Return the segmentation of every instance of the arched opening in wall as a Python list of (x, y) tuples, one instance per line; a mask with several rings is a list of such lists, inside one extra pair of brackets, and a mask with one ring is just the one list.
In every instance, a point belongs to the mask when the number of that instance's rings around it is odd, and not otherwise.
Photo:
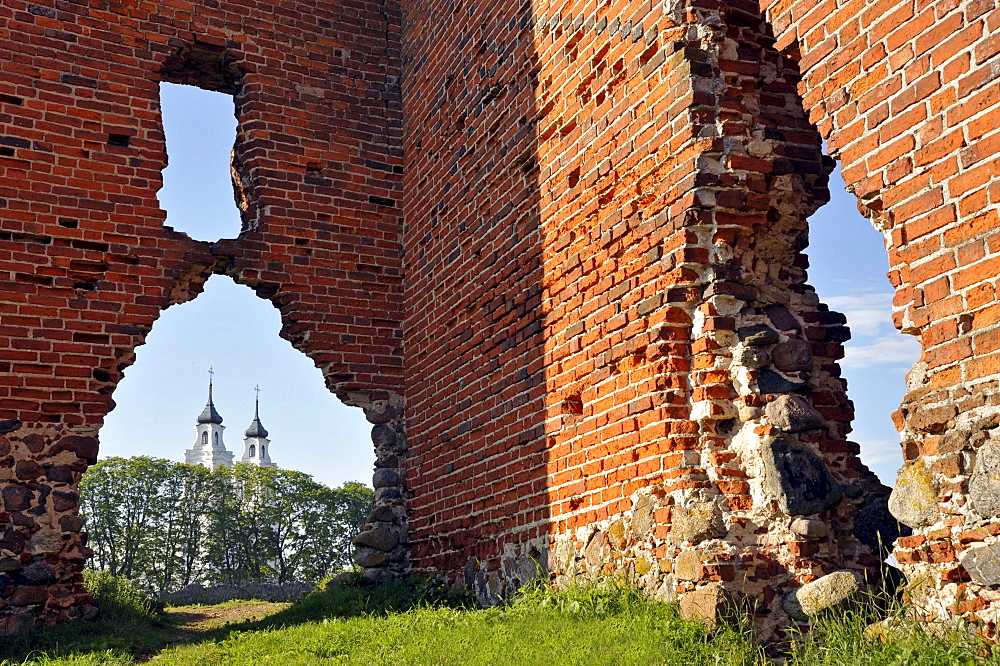
[[(278, 335), (282, 326), (278, 310), (244, 286), (215, 275), (196, 299), (163, 311), (114, 392), (116, 403), (100, 432), (100, 459), (81, 479), (81, 506), (93, 554), (88, 566), (126, 577), (156, 594), (171, 593), (195, 581), (207, 586), (307, 582), (329, 577), (352, 566), (353, 539), (361, 532), (372, 509), (374, 453), (370, 425), (361, 409), (346, 406), (327, 389), (320, 369)], [(182, 594), (172, 603), (193, 603)]]
[(260, 385), (260, 419), (267, 429), (272, 459), (280, 468), (304, 471), (326, 486), (338, 486), (351, 480), (370, 485), (375, 457), (370, 438), (371, 427), (361, 409), (345, 405), (325, 387), (321, 371), (308, 358), (278, 336), (281, 325), (279, 312), (247, 288), (221, 276), (212, 276), (196, 300), (166, 309), (153, 327), (114, 393), (115, 407), (100, 430), (101, 457), (146, 455), (181, 461), (199, 436), (194, 427), (206, 404), (210, 367), (213, 371), (213, 403), (228, 429), (222, 433), (221, 445), (242, 458), (244, 433), (255, 417), (255, 386)]
[(833, 310), (845, 314), (853, 337), (845, 345), (845, 356), (839, 363), (848, 384), (848, 395), (856, 408), (851, 439), (860, 444), (862, 461), (887, 485), (893, 485), (903, 460), (898, 435), (890, 415), (900, 406), (905, 390), (905, 374), (919, 358), (920, 348), (918, 339), (895, 330), (892, 321), (893, 288), (886, 277), (888, 262), (882, 236), (857, 209), (857, 199), (846, 190), (839, 163), (830, 178), (831, 200), (809, 219), (809, 281), (823, 302)]
[(216, 92), (189, 85), (161, 82), (160, 87), (160, 103), (168, 160), (163, 176), (163, 188), (157, 193), (161, 206), (167, 213), (167, 225), (197, 240), (211, 241), (238, 236), (241, 228), (240, 210), (234, 200), (231, 160), (237, 129), (233, 94)]

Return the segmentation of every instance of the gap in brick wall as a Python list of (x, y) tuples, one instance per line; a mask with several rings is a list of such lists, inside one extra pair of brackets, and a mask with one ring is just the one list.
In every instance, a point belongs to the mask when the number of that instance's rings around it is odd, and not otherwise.
[(137, 353), (135, 363), (127, 369), (113, 396), (117, 404), (100, 431), (100, 457), (145, 455), (183, 462), (185, 450), (195, 444), (195, 423), (207, 400), (208, 368), (214, 368), (214, 403), (226, 427), (223, 437), (227, 449), (239, 459), (242, 455), (244, 434), (254, 415), (254, 386), (260, 385), (260, 418), (269, 435), (271, 460), (281, 468), (306, 472), (325, 485), (338, 486), (347, 481), (358, 481), (370, 486), (375, 457), (370, 435), (371, 427), (360, 408), (346, 406), (326, 388), (321, 372), (311, 360), (278, 335), (281, 325), (278, 310), (247, 288), (223, 276), (212, 276), (197, 299), (165, 309)]
[(239, 236), (241, 226), (240, 212), (235, 203), (230, 167), (231, 152), (236, 138), (237, 123), (233, 95), (205, 90), (197, 87), (163, 82), (160, 86), (160, 98), (168, 161), (163, 173), (164, 184), (158, 195), (161, 207), (168, 212), (166, 224), (198, 240), (211, 241)]
[(855, 418), (850, 438), (860, 444), (862, 461), (887, 485), (893, 485), (902, 460), (899, 437), (890, 416), (901, 402), (905, 391), (905, 374), (919, 358), (920, 347), (917, 338), (896, 331), (891, 319), (893, 289), (887, 277), (888, 261), (882, 236), (858, 210), (856, 197), (846, 190), (839, 163), (830, 179), (831, 201), (810, 218), (809, 257), (809, 281), (823, 302), (832, 310), (846, 314), (853, 338), (845, 344), (845, 358), (840, 361), (842, 372), (848, 383), (848, 396), (855, 405)]

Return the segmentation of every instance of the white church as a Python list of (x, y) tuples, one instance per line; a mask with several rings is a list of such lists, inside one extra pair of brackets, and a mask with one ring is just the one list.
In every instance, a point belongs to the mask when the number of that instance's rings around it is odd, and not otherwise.
[[(232, 467), (235, 455), (227, 449), (223, 440), (223, 419), (214, 406), (212, 392), (212, 380), (210, 379), (207, 405), (197, 419), (196, 430), (196, 440), (192, 448), (185, 451), (185, 463), (202, 465), (212, 470), (222, 467)], [(269, 455), (270, 442), (267, 431), (262, 425), (259, 415), (259, 390), (255, 404), (255, 416), (249, 427), (245, 432), (243, 457), (238, 462), (265, 467), (276, 467)]]

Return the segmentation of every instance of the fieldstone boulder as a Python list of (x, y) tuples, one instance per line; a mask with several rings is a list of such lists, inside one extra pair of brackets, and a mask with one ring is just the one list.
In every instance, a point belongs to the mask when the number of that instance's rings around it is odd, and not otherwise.
[(370, 513), (366, 521), (370, 523), (377, 522), (394, 522), (395, 518), (395, 515), (391, 506), (387, 505), (383, 505), (374, 508)]
[(16, 431), (22, 426), (22, 421), (15, 419), (9, 419), (5, 420), (0, 420), (0, 433), (5, 434)]
[(401, 486), (403, 481), (401, 476), (396, 470), (389, 468), (378, 468), (374, 471), (373, 480), (373, 488), (379, 488), (394, 487)]
[(48, 482), (56, 482), (71, 483), (73, 480), (73, 474), (72, 467), (68, 465), (57, 465), (49, 469), (47, 475)]
[(386, 566), (390, 560), (386, 553), (376, 550), (364, 548), (365, 549), (358, 549), (354, 554), (355, 563), (362, 568), (369, 568)]
[(829, 528), (825, 522), (817, 519), (810, 519), (798, 517), (794, 519), (790, 525), (791, 531), (800, 537), (811, 540), (820, 539), (829, 535)]
[(1000, 585), (1000, 544), (992, 545), (968, 549), (959, 556), (960, 562), (969, 574), (973, 581), (982, 585), (992, 586)]
[(778, 428), (787, 432), (798, 432), (806, 430), (826, 427), (827, 423), (824, 417), (803, 398), (796, 395), (781, 395), (766, 405), (765, 414), (769, 421)]
[(686, 619), (700, 622), (710, 629), (716, 626), (725, 609), (726, 599), (725, 590), (720, 582), (712, 582), (682, 596), (680, 600), (680, 615)]
[(773, 325), (780, 330), (785, 331), (797, 330), (801, 327), (798, 321), (784, 305), (776, 304), (767, 306), (764, 310), (765, 314)]
[(54, 568), (45, 561), (40, 560), (32, 563), (23, 569), (22, 575), (32, 584), (38, 584), (50, 581), (56, 579), (56, 572)]
[(700, 551), (692, 549), (688, 549), (680, 552), (673, 561), (673, 573), (675, 578), (679, 580), (692, 581), (697, 581), (700, 577), (700, 569), (702, 561), (702, 555)]
[(76, 515), (65, 515), (59, 518), (59, 524), (63, 531), (68, 532), (80, 532), (84, 527), (86, 520), (84, 517)]
[(599, 567), (603, 562), (605, 553), (609, 544), (607, 533), (603, 531), (598, 531), (592, 536), (584, 550), (584, 555), (588, 565), (591, 567)]
[(391, 526), (381, 525), (372, 529), (361, 532), (353, 541), (354, 545), (373, 549), (385, 552), (390, 551), (398, 545), (400, 541), (399, 536), (399, 531)]
[(62, 535), (60, 531), (42, 529), (35, 533), (30, 539), (28, 543), (28, 551), (33, 555), (53, 553), (57, 553), (61, 551), (63, 546)]
[(99, 449), (99, 443), (97, 438), (74, 435), (68, 435), (60, 439), (54, 444), (50, 450), (50, 456), (54, 456), (64, 451), (69, 451), (74, 453), (79, 457), (91, 464), (96, 463)]
[(4, 488), (0, 491), (3, 501), (3, 505), (6, 511), (22, 511), (28, 509), (31, 505), (34, 494), (29, 488), (21, 486), (12, 485)]
[(384, 425), (377, 425), (372, 428), (371, 435), (373, 443), (376, 447), (381, 446), (389, 446), (396, 443), (396, 433), (390, 426)]
[(862, 590), (863, 581), (859, 573), (843, 570), (831, 573), (786, 594), (783, 600), (782, 606), (789, 618), (800, 623), (808, 623), (811, 618), (825, 611), (843, 608)]
[(671, 538), (674, 543), (682, 543), (687, 542), (698, 543), (707, 539), (720, 537), (725, 535), (726, 529), (722, 515), (715, 503), (711, 502), (694, 503), (689, 506), (674, 506), (671, 517)]
[(763, 446), (763, 485), (766, 492), (776, 500), (783, 513), (790, 515), (808, 515), (820, 513), (836, 506), (843, 498), (843, 491), (819, 456), (788, 435), (779, 435), (768, 440)]
[(4, 573), (12, 571), (18, 571), (22, 569), (22, 564), (19, 558), (14, 557), (0, 556), (0, 573)]
[(772, 370), (765, 369), (759, 372), (757, 380), (758, 391), (764, 395), (793, 393), (804, 389), (807, 385), (803, 382), (794, 382), (787, 379), (778, 373)]
[(17, 479), (24, 481), (32, 481), (43, 475), (45, 471), (41, 465), (31, 460), (19, 460), (15, 465), (15, 475)]
[(653, 527), (655, 514), (655, 508), (653, 500), (649, 495), (642, 495), (636, 501), (632, 509), (631, 529), (634, 536), (638, 539), (645, 537)]
[(0, 536), (0, 549), (4, 549), (16, 553), (20, 553), (23, 549), (26, 541), (21, 532), (13, 527), (8, 527)]
[(771, 350), (772, 361), (778, 369), (786, 372), (803, 371), (811, 371), (813, 367), (813, 353), (810, 343), (801, 339), (792, 339), (777, 345)]
[(875, 497), (865, 503), (856, 516), (854, 522), (853, 534), (862, 543), (867, 546), (883, 560), (891, 554), (895, 540), (901, 536), (908, 536), (913, 532), (910, 528), (899, 523), (889, 510), (887, 497)]
[(937, 522), (941, 517), (936, 489), (932, 475), (920, 459), (901, 469), (888, 501), (888, 508), (892, 515), (903, 524), (915, 529), (930, 526)]
[(986, 519), (1000, 517), (1000, 442), (991, 439), (977, 449), (975, 465), (969, 483), (969, 495), (974, 509), (978, 515)]
[(745, 367), (753, 369), (758, 369), (768, 365), (771, 361), (771, 356), (767, 350), (761, 347), (750, 346), (742, 347), (735, 348), (733, 358), (736, 363)]
[(48, 600), (48, 591), (43, 587), (36, 587), (22, 586), (16, 588), (10, 599), (11, 606), (25, 606), (44, 603)]
[(741, 342), (750, 346), (759, 346), (777, 343), (779, 339), (778, 333), (765, 324), (759, 324), (757, 325), (747, 326), (738, 328), (737, 334)]

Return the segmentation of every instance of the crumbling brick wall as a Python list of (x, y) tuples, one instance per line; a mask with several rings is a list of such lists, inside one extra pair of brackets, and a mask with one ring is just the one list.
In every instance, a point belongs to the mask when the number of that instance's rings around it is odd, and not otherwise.
[(713, 608), (730, 596), (750, 601), (762, 635), (771, 635), (795, 609), (794, 588), (834, 572), (877, 578), (880, 560), (875, 530), (854, 530), (859, 512), (886, 525), (885, 488), (859, 463), (857, 445), (846, 440), (852, 413), (836, 364), (847, 336), (843, 316), (828, 311), (805, 283), (805, 218), (827, 199), (828, 162), (797, 95), (798, 71), (794, 57), (778, 52), (763, 16), (753, 4), (690, 2), (604, 8), (560, 2), (528, 6), (404, 4), (404, 139), (405, 153), (408, 430), (413, 454), (413, 565), (452, 572), (489, 601), (528, 578), (543, 564), (561, 580), (620, 572), (660, 598), (677, 598), (691, 612)]
[(902, 332), (920, 337), (923, 353), (908, 377), (904, 403), (894, 417), (901, 432), (905, 462), (890, 505), (897, 517), (916, 531), (897, 543), (896, 557), (910, 581), (910, 598), (930, 615), (945, 619), (957, 610), (986, 622), (988, 629), (997, 623), (1000, 571), (995, 565), (1000, 509), (995, 503), (1000, 404), (1000, 311), (997, 301), (1000, 231), (998, 224), (1000, 129), (1000, 11), (994, 1), (938, 2), (815, 3), (795, 1), (765, 3), (781, 50), (801, 52), (804, 105), (841, 162), (848, 187), (859, 197), (859, 207), (884, 234), (890, 265), (889, 278), (896, 289), (894, 321)]
[[(80, 475), (98, 456), (97, 432), (112, 403), (111, 393), (162, 309), (194, 297), (212, 272), (226, 273), (281, 309), (284, 336), (321, 366), (331, 389), (368, 411), (384, 468), (377, 524), (387, 529), (402, 522), (401, 329), (402, 316), (400, 214), (401, 172), (398, 10), (392, 2), (302, 3), (171, 3), (163, 6), (120, 1), (11, 0), (0, 7), (0, 460), (0, 633), (13, 631), (33, 616), (49, 621), (93, 613), (79, 577), (87, 552), (76, 492)], [(194, 241), (166, 226), (156, 198), (166, 157), (158, 96), (161, 79), (233, 93), (240, 122), (234, 160), (244, 228), (239, 240), (212, 244)], [(380, 557), (381, 570), (405, 568), (403, 547), (394, 547)]]

